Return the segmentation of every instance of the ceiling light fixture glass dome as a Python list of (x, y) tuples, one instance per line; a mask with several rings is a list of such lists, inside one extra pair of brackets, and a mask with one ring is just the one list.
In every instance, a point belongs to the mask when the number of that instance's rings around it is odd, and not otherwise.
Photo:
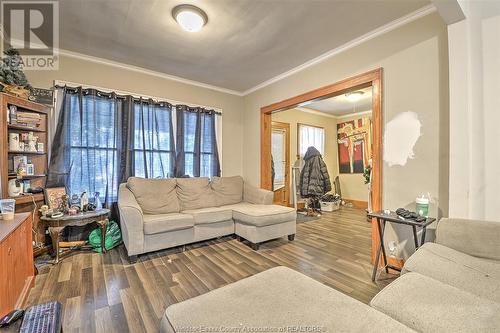
[(184, 4), (185, 5), (179, 5), (173, 8), (172, 13), (173, 17), (183, 30), (190, 32), (197, 32), (201, 30), (204, 25), (208, 22), (208, 18), (205, 12), (196, 6)]
[(354, 91), (352, 92), (344, 94), (348, 101), (352, 102), (356, 102), (359, 101), (364, 93), (363, 91)]

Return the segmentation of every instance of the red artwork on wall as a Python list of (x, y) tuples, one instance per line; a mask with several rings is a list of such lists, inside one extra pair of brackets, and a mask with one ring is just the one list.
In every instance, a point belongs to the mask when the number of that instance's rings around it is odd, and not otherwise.
[(362, 173), (367, 166), (371, 157), (371, 120), (367, 117), (356, 119), (337, 124), (339, 167), (339, 173)]

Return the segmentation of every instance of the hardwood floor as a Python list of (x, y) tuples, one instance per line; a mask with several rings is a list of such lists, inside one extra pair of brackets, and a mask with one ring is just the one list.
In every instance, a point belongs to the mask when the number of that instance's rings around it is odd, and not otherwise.
[(187, 246), (184, 252), (179, 248), (161, 251), (141, 256), (136, 264), (129, 266), (123, 245), (103, 255), (96, 253), (77, 253), (51, 268), (48, 273), (38, 275), (28, 301), (29, 305), (57, 299), (63, 303), (63, 327), (65, 332), (157, 332), (163, 313), (168, 305), (191, 298), (278, 265), (288, 266), (367, 304), (375, 294), (393, 279), (393, 275), (384, 276), (375, 284), (370, 280), (371, 268), (370, 261), (371, 227), (363, 210), (343, 207), (340, 211), (324, 214), (321, 219), (303, 223), (297, 225), (297, 234), (293, 242), (288, 242), (287, 237), (262, 244), (261, 248), (257, 253), (231, 236)]

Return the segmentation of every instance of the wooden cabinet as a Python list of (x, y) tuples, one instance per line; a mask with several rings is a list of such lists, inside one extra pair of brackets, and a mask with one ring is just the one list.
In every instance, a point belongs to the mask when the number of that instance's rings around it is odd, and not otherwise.
[[(48, 164), (47, 156), (48, 146), (48, 121), (51, 107), (0, 92), (0, 187), (2, 190), (0, 194), (0, 198), (8, 198), (8, 180), (18, 179), (21, 182), (30, 184), (30, 187), (45, 187)], [(38, 142), (43, 146), (43, 150), (38, 150), (38, 145), (36, 152), (26, 148), (23, 150), (17, 149), (11, 150), (9, 144), (9, 134), (17, 134), (20, 138), (31, 133), (38, 138)], [(16, 201), (16, 212), (29, 212), (38, 211), (39, 207), (44, 204), (44, 197), (43, 193), (38, 193), (32, 196), (19, 196), (14, 198)], [(17, 176), (13, 161), (15, 157), (25, 157), (33, 166), (34, 175), (26, 175), (22, 177)], [(37, 244), (42, 246), (45, 242), (45, 228), (44, 224), (40, 222), (38, 214), (35, 214), (33, 223), (35, 232), (33, 236)], [(30, 116), (27, 118), (37, 117), (36, 126), (33, 122), (25, 123), (20, 118), (22, 114)], [(15, 112), (11, 112), (11, 108), (15, 108)]]
[(28, 295), (30, 289), (34, 280), (34, 271), (32, 245), (32, 216), (28, 213), (15, 214), (14, 220), (6, 221), (0, 219), (0, 318), (14, 309), (22, 307)]

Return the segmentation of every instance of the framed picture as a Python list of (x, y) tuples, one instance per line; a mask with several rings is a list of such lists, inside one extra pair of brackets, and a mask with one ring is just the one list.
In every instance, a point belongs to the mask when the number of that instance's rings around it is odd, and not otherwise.
[(62, 203), (62, 199), (63, 195), (66, 195), (66, 188), (64, 187), (58, 187), (54, 188), (46, 188), (44, 191), (46, 204), (49, 206), (49, 209), (58, 209), (61, 207)]

